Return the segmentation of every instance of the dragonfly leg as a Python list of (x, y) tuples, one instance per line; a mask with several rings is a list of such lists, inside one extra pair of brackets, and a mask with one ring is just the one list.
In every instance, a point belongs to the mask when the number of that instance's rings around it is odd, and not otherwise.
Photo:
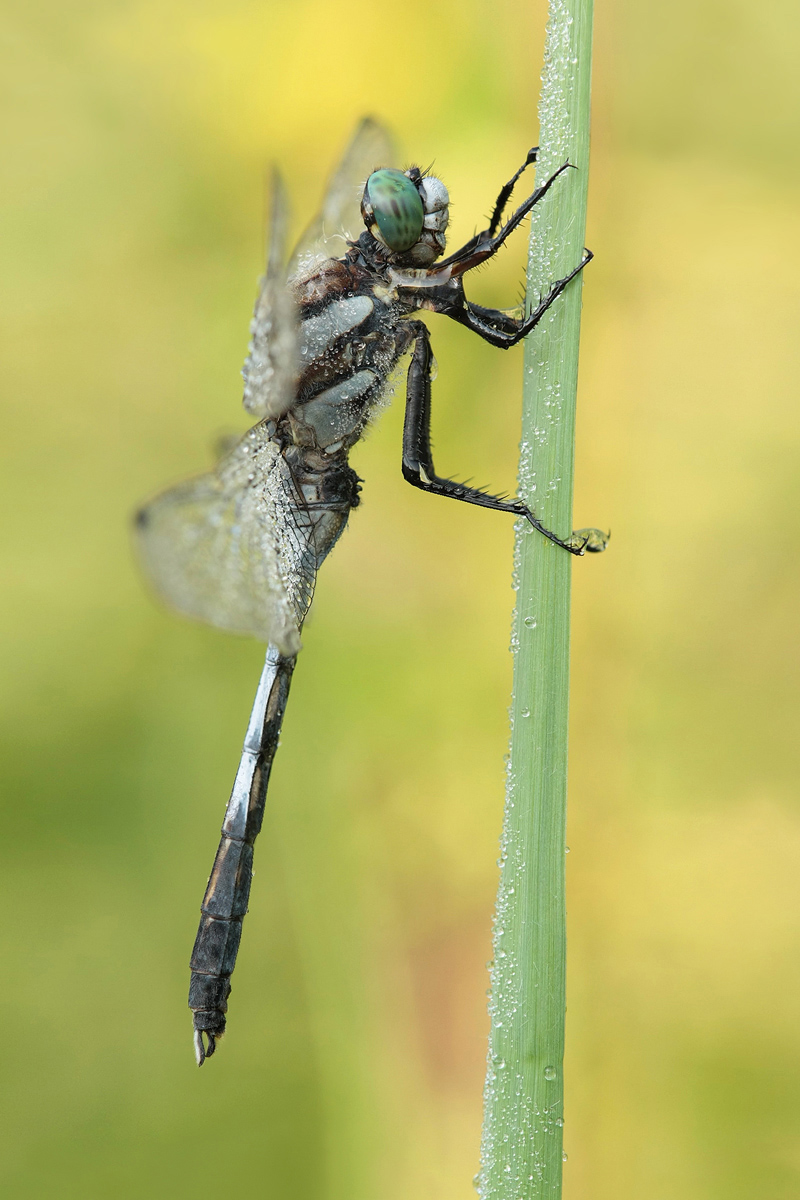
[(515, 184), (528, 166), (537, 161), (538, 145), (530, 150), (525, 161), (510, 180), (504, 185), (499, 194), (495, 204), (489, 226), (489, 234), (494, 235), (501, 221), (503, 212), (513, 191)]
[(506, 349), (515, 345), (536, 327), (555, 301), (564, 291), (568, 285), (595, 256), (586, 248), (581, 262), (563, 278), (555, 282), (545, 296), (527, 317), (517, 318), (498, 310), (489, 309), (467, 302), (445, 313), (463, 324), (495, 347)]
[(566, 540), (546, 528), (522, 501), (493, 495), (471, 486), (438, 476), (434, 466), (430, 440), (432, 355), (429, 330), (422, 322), (414, 322), (415, 344), (408, 373), (403, 445), (402, 473), (408, 482), (424, 491), (494, 510), (511, 513), (525, 518), (531, 526), (556, 545), (576, 555), (605, 549), (604, 535), (592, 530), (579, 531)]
[[(493, 256), (536, 204), (540, 201), (559, 177), (574, 165), (567, 162), (560, 167), (519, 206), (505, 224), (495, 233), (493, 225), (474, 237), (458, 250), (431, 269), (438, 273), (444, 268), (449, 268), (451, 277), (459, 276), (479, 265)], [(504, 188), (498, 198), (498, 205), (506, 189)], [(496, 209), (493, 218), (500, 215)]]

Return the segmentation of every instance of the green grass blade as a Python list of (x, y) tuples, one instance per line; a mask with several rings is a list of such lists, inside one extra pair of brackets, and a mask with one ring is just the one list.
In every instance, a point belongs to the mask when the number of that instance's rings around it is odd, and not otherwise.
[[(484, 1200), (514, 1200), (561, 1196), (566, 933), (565, 892), (565, 842), (571, 555), (524, 526), (517, 531), (516, 568), (518, 591), (514, 633), (514, 679), (511, 744), (494, 941), (490, 1036), (479, 1191)], [(564, 174), (533, 213), (528, 271), (528, 305), (532, 308), (552, 283), (580, 261), (584, 242), (588, 172), (592, 19), (592, 0), (550, 0), (540, 111), (540, 155), (536, 181), (541, 182), (567, 160), (579, 168)], [(520, 493), (547, 527), (567, 538), (572, 528), (572, 484), (582, 276), (576, 278), (525, 344), (524, 405), (519, 481)]]

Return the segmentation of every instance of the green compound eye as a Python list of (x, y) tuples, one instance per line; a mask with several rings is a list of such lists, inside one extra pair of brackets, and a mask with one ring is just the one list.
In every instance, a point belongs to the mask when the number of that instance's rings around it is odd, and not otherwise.
[(418, 241), (423, 229), (424, 214), (422, 201), (415, 185), (403, 172), (393, 169), (381, 169), (372, 173), (367, 180), (366, 190), (379, 230), (384, 241), (391, 250), (401, 252), (409, 249)]

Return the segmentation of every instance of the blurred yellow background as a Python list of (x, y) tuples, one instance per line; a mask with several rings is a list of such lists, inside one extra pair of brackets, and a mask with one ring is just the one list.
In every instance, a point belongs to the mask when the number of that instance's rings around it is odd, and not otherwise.
[[(414, 0), (393, 7), (315, 0), (8, 0), (5, 11), (2, 261), (3, 468), (2, 853), (3, 1032), (0, 1191), (9, 1198), (176, 1198), (238, 1194), (281, 1200), (452, 1200), (475, 1194), (486, 1029), (485, 1002), (510, 690), (511, 521), (414, 492), (399, 476), (402, 405), (396, 402), (352, 461), (365, 481), (363, 506), (322, 573), (276, 764), (224, 1045), (201, 1073), (193, 1064), (186, 993), (196, 918), (260, 667), (262, 648), (170, 617), (146, 595), (129, 553), (128, 515), (149, 494), (208, 465), (215, 436), (245, 426), (239, 373), (262, 251), (263, 177), (270, 160), (285, 168), (299, 229), (359, 116), (370, 111), (396, 130), (404, 162), (435, 163), (453, 194), (453, 245), (471, 233), (535, 138), (544, 3)], [(570, 824), (570, 933), (565, 1196), (571, 1200), (793, 1200), (800, 1194), (800, 816), (797, 799), (797, 582), (798, 132), (797, 9), (786, 0), (646, 4), (614, 0), (597, 11), (593, 152), (580, 395), (575, 521), (613, 529), (609, 554), (575, 563)], [(514, 490), (521, 364), (436, 317), (435, 440), (440, 470)], [(512, 304), (523, 276), (526, 235), (470, 285), (474, 299)]]

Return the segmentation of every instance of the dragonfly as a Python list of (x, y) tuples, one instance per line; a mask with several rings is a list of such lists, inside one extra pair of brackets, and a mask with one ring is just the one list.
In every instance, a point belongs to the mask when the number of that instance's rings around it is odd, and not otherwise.
[(361, 481), (347, 461), (351, 448), (363, 437), (399, 364), (407, 362), (402, 471), (407, 482), (426, 492), (517, 516), (555, 545), (575, 555), (605, 550), (607, 534), (587, 528), (563, 538), (546, 528), (527, 504), (438, 475), (434, 466), (430, 433), (434, 365), (429, 328), (415, 313), (442, 313), (500, 349), (512, 347), (528, 335), (592, 257), (590, 252), (529, 311), (488, 309), (465, 298), (463, 275), (491, 259), (571, 165), (566, 162), (504, 219), (515, 184), (537, 156), (535, 147), (500, 191), (487, 227), (444, 259), (450, 195), (439, 177), (416, 167), (397, 169), (388, 133), (375, 119), (362, 119), (329, 185), (320, 211), (291, 254), (287, 254), (288, 204), (282, 179), (274, 173), (266, 269), (259, 286), (244, 369), (244, 408), (256, 422), (210, 471), (163, 492), (139, 510), (135, 523), (139, 556), (155, 592), (176, 611), (227, 631), (256, 636), (268, 648), (206, 892), (191, 960), (190, 1004), (198, 1066), (212, 1055), (225, 1029), (231, 982), (250, 894), (254, 844), (263, 822), (268, 785), (305, 620), (311, 604), (317, 573), (359, 502)]

